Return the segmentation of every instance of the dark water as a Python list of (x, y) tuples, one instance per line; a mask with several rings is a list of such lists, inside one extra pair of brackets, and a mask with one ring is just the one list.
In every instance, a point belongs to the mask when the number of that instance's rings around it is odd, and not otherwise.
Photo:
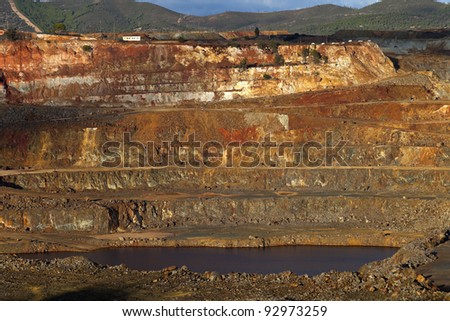
[(263, 274), (284, 272), (288, 270), (298, 274), (314, 275), (332, 270), (339, 271), (356, 271), (363, 265), (370, 262), (383, 259), (393, 255), (397, 250), (393, 248), (359, 247), (328, 247), (306, 246), (293, 246), (291, 247), (277, 247), (261, 249), (246, 249), (194, 248), (136, 248), (108, 249), (87, 253), (57, 253), (20, 255), (24, 258), (35, 259), (48, 259), (63, 258), (71, 256), (83, 256), (102, 265), (118, 265), (123, 264), (135, 270), (160, 270), (166, 267), (175, 265), (179, 267), (186, 265), (190, 270), (198, 272), (211, 271), (217, 271), (223, 274), (233, 272), (262, 273)]

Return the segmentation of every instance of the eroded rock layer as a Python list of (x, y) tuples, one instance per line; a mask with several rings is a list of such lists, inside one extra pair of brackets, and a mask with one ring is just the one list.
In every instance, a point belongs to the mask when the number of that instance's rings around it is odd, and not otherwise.
[[(449, 220), (450, 154), (448, 136), (449, 103), (435, 79), (423, 74), (397, 75), (391, 63), (376, 46), (370, 43), (282, 46), (277, 49), (250, 47), (208, 47), (174, 44), (161, 45), (96, 42), (34, 40), (26, 42), (0, 44), (4, 53), (1, 66), (8, 86), (7, 100), (54, 105), (29, 107), (10, 105), (2, 108), (0, 135), (0, 224), (1, 228), (17, 231), (114, 233), (119, 232), (138, 232), (152, 228), (262, 226), (268, 229), (285, 226), (294, 229), (310, 225), (325, 231), (320, 237), (321, 244), (383, 245), (398, 246), (433, 229), (447, 227)], [(330, 230), (369, 230), (365, 235), (377, 235), (359, 239), (346, 234), (338, 241)], [(190, 149), (181, 148), (178, 155), (174, 155), (174, 143), (188, 142), (191, 138), (200, 145)], [(207, 145), (223, 148), (212, 157)], [(306, 53), (317, 52), (321, 60), (314, 62)], [(151, 162), (152, 158), (169, 161), (161, 166)], [(87, 103), (108, 106), (103, 108)]]
[[(178, 44), (133, 44), (104, 41), (85, 41), (56, 38), (56, 40), (38, 40), (0, 43), (0, 66), (7, 78), (10, 94), (9, 100), (38, 104), (54, 105), (80, 103), (110, 104), (114, 103), (152, 105), (172, 104), (187, 101), (210, 101), (286, 94), (369, 83), (381, 78), (393, 76), (395, 72), (392, 64), (374, 43), (360, 43), (341, 45), (284, 45), (272, 48), (261, 48), (257, 46), (234, 47), (216, 46), (198, 46)], [(311, 47), (316, 58), (308, 58), (303, 54), (303, 50)]]

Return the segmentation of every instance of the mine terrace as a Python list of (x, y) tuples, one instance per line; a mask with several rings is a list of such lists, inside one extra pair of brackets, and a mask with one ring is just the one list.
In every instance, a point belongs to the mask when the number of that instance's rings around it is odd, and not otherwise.
[[(428, 51), (404, 54), (380, 48), (376, 40), (274, 34), (260, 35), (229, 33), (201, 39), (139, 34), (101, 35), (52, 35), (25, 33), (10, 41), (5, 33), (0, 42), (0, 253), (9, 254), (68, 251), (83, 252), (106, 248), (143, 247), (266, 247), (296, 245), (365, 246), (395, 247), (401, 250), (388, 260), (366, 265), (357, 272), (332, 272), (312, 277), (291, 274), (263, 275), (199, 273), (176, 267), (156, 272), (136, 272), (123, 267), (105, 268), (81, 258), (61, 259), (47, 263), (0, 255), (0, 272), (17, 280), (12, 284), (0, 284), (1, 299), (74, 298), (64, 292), (103, 287), (121, 299), (208, 299), (220, 296), (224, 299), (437, 299), (448, 299), (448, 273), (435, 273), (436, 278), (427, 278), (431, 271), (440, 269), (435, 252), (448, 253), (450, 210), (450, 170), (448, 53)], [(225, 148), (214, 154), (217, 166), (208, 166), (211, 154), (199, 151), (178, 153), (178, 163), (159, 167), (142, 161), (146, 153), (163, 160), (175, 137), (185, 143), (193, 133), (198, 143), (234, 144), (242, 147), (235, 151)], [(314, 160), (323, 159), (326, 148), (309, 148), (306, 161), (287, 166), (296, 160), (295, 147), (317, 141), (326, 147), (331, 133), (335, 142), (346, 141), (338, 151), (343, 163), (332, 161), (314, 165)], [(285, 144), (285, 150), (258, 148), (269, 137), (274, 144)], [(111, 145), (119, 161), (112, 166), (104, 166), (111, 158)], [(109, 298), (105, 292), (91, 291), (92, 298)], [(250, 158), (259, 161), (251, 166), (238, 166)], [(66, 289), (51, 279), (58, 274)], [(190, 166), (189, 155), (195, 156), (197, 166)]]

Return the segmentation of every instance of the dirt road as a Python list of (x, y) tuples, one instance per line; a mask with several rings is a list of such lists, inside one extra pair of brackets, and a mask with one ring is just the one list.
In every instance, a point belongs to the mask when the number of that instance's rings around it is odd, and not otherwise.
[(19, 11), (14, 2), (14, 0), (8, 0), (10, 5), (12, 9), (20, 19), (21, 19), (28, 25), (32, 28), (33, 28), (35, 32), (40, 33), (44, 32), (43, 31), (29, 19)]

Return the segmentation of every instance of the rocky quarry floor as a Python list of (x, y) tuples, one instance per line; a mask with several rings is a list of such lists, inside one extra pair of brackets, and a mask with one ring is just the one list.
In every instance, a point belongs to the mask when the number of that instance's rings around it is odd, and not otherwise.
[(178, 267), (172, 266), (160, 271), (139, 272), (131, 270), (124, 266), (100, 266), (82, 257), (73, 257), (49, 261), (29, 260), (21, 259), (14, 256), (0, 256), (0, 270), (2, 274), (0, 281), (1, 292), (0, 299), (5, 300), (450, 300), (450, 294), (440, 289), (424, 275), (417, 273), (417, 267), (426, 265), (436, 259), (436, 247), (449, 241), (450, 231), (433, 234), (424, 239), (415, 241), (402, 248), (391, 258), (365, 265), (357, 272), (331, 272), (312, 277), (305, 275), (296, 275), (288, 271), (278, 274), (265, 275), (242, 273), (231, 273), (224, 275), (214, 272), (197, 273), (189, 271), (186, 266)]

